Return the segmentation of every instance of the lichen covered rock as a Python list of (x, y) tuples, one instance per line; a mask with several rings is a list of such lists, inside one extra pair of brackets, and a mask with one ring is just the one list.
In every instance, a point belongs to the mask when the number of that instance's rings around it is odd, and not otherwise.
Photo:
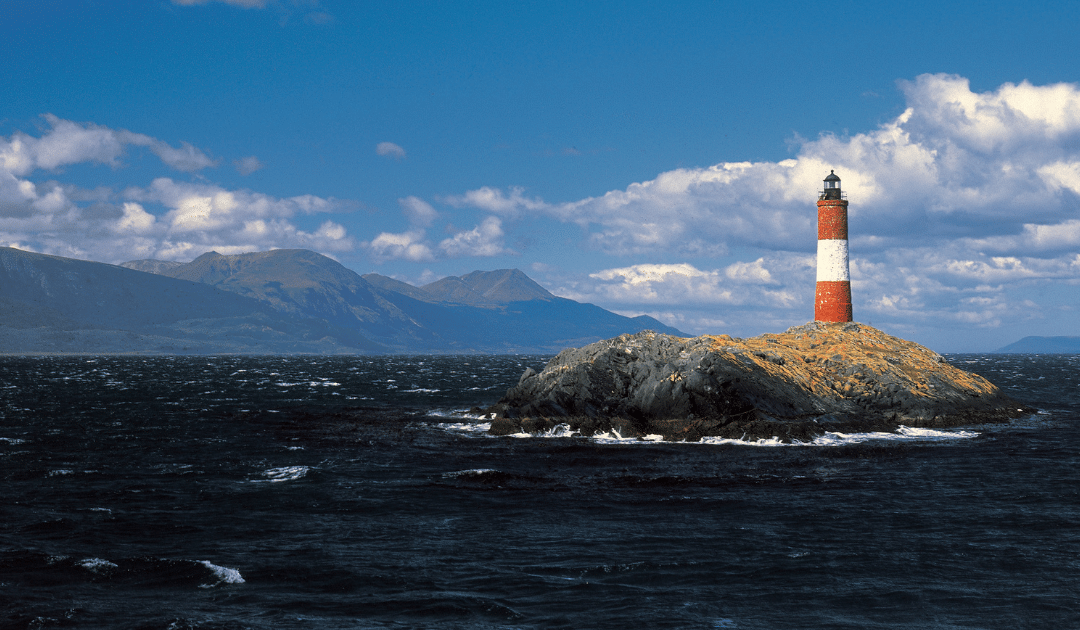
[(491, 432), (497, 434), (543, 431), (564, 422), (583, 435), (616, 430), (624, 437), (660, 433), (667, 439), (697, 440), (706, 435), (748, 439), (771, 438), (808, 440), (827, 431), (891, 430), (898, 426), (941, 427), (1007, 420), (1030, 412), (978, 375), (958, 369), (932, 350), (858, 323), (829, 324), (816, 322), (745, 340), (724, 335), (683, 338), (648, 332), (622, 336), (560, 353), (539, 373), (529, 368), (505, 397), (488, 411), (494, 414)]

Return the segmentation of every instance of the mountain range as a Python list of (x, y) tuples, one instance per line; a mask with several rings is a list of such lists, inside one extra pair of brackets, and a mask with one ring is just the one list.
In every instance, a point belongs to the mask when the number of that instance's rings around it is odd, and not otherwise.
[(0, 248), (0, 353), (78, 352), (227, 353), (551, 353), (626, 333), (649, 329), (680, 336), (688, 336), (647, 316), (625, 317), (592, 305), (554, 296), (519, 270), (477, 271), (418, 287), (377, 274), (359, 275), (330, 258), (305, 250), (276, 250), (236, 255), (209, 252), (188, 263), (142, 260), (113, 265)]
[(996, 351), (1000, 353), (1045, 354), (1080, 354), (1080, 336), (1053, 336), (1049, 337), (1037, 336), (1027, 336)]

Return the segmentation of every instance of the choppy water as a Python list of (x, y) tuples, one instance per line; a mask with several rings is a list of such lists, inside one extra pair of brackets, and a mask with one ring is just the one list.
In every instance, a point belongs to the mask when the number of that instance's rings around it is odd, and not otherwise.
[(953, 355), (953, 363), (984, 375), (1043, 413), (1012, 425), (898, 435), (830, 435), (813, 445), (674, 444), (609, 436), (588, 440), (553, 433), (545, 437), (487, 437), (481, 419), (462, 412), (495, 401), (526, 367), (542, 368), (544, 357), (84, 357), (0, 358), (0, 628), (1080, 628), (1080, 356)]

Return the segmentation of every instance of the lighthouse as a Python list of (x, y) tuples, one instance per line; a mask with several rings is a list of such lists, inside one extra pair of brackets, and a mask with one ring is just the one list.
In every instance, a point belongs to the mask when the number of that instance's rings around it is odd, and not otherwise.
[(843, 198), (840, 185), (840, 178), (832, 171), (824, 180), (824, 189), (817, 202), (818, 218), (817, 274), (815, 308), (815, 320), (823, 322), (853, 322), (850, 285), (848, 239), (847, 200)]

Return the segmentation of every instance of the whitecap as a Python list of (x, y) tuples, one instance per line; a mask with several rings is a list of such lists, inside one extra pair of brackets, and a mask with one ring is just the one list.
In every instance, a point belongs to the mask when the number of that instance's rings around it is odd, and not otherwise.
[(717, 445), (721, 444), (730, 445), (768, 447), (785, 446), (789, 446), (796, 443), (787, 444), (780, 440), (778, 436), (773, 436), (769, 438), (761, 438), (753, 440), (713, 437), (703, 437), (699, 443)]
[[(625, 437), (617, 430), (595, 434), (584, 439), (601, 444), (681, 444), (730, 445), (764, 447), (833, 446), (863, 443), (869, 441), (893, 441), (938, 442), (973, 438), (979, 436), (979, 432), (964, 430), (941, 430), (901, 426), (894, 432), (875, 432), (853, 433), (827, 432), (809, 442), (794, 441), (786, 443), (777, 436), (753, 440), (707, 436), (696, 442), (668, 441), (658, 434), (651, 434), (639, 437)], [(437, 423), (438, 428), (449, 431), (481, 436), (498, 437), (489, 435), (491, 422)], [(549, 430), (535, 433), (521, 432), (505, 435), (514, 438), (559, 438), (582, 437), (571, 429), (568, 424), (559, 424)], [(441, 415), (433, 412), (428, 415)], [(480, 418), (488, 418), (486, 414)]]
[(626, 437), (622, 436), (621, 432), (614, 428), (609, 432), (593, 434), (590, 439), (599, 443), (612, 444), (635, 444), (663, 442), (663, 436), (659, 434), (650, 434), (640, 437)]
[(465, 418), (479, 420), (489, 420), (494, 419), (495, 413), (483, 413), (479, 414), (471, 413), (463, 409), (455, 410), (437, 409), (427, 410), (426, 415), (437, 417), (450, 417)]
[(211, 571), (218, 580), (215, 584), (204, 584), (199, 586), (202, 588), (211, 588), (221, 583), (232, 584), (241, 584), (245, 582), (238, 570), (220, 566), (213, 564), (208, 561), (204, 560), (199, 562)]
[(869, 441), (911, 441), (932, 442), (974, 438), (981, 434), (977, 432), (961, 430), (952, 431), (907, 427), (902, 425), (894, 432), (874, 432), (852, 433), (829, 432), (814, 439), (810, 444), (820, 446), (832, 446), (861, 443)]
[(559, 424), (548, 430), (532, 433), (521, 432), (507, 435), (507, 437), (522, 438), (529, 438), (533, 437), (546, 438), (563, 438), (574, 437), (577, 435), (571, 429), (569, 424)]
[(98, 558), (87, 558), (79, 562), (79, 565), (95, 573), (99, 573), (113, 569), (118, 568), (118, 565), (112, 562)]
[(462, 422), (458, 423), (438, 423), (437, 427), (444, 430), (464, 433), (469, 434), (487, 434), (491, 427), (491, 423), (479, 423)]
[(26, 441), (22, 439), (12, 438), (6, 438), (0, 437), (0, 442), (5, 442), (12, 445), (21, 444)]
[(305, 476), (309, 470), (309, 466), (291, 466), (287, 467), (283, 467), (268, 469), (260, 473), (267, 479), (261, 480), (254, 480), (255, 483), (263, 482), (274, 483), (296, 480)]
[(495, 469), (470, 469), (466, 470), (442, 473), (442, 477), (447, 478), (465, 477), (481, 475), (488, 473), (493, 473), (500, 472)]

